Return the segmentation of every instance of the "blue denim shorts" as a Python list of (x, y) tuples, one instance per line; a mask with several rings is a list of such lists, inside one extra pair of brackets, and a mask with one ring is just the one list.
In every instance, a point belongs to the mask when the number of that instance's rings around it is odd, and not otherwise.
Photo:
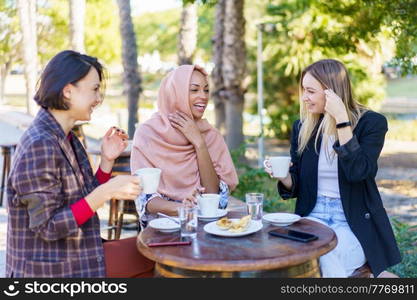
[(316, 204), (313, 210), (309, 216), (317, 218), (323, 221), (329, 226), (338, 223), (347, 223), (343, 208), (342, 203), (340, 198), (333, 198), (325, 196), (318, 195)]
[(338, 242), (337, 246), (332, 250), (320, 258), (320, 265), (323, 277), (348, 277), (357, 268), (361, 266), (366, 262), (366, 258), (362, 246), (350, 228), (345, 216), (341, 200), (340, 198), (334, 198), (318, 195), (316, 204), (313, 210), (307, 218), (317, 221), (330, 227), (336, 234)]

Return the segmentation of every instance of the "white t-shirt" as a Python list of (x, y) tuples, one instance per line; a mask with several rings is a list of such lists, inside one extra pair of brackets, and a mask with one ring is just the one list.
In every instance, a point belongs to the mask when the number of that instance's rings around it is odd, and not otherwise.
[(340, 198), (339, 184), (338, 177), (338, 162), (337, 155), (333, 149), (333, 145), (335, 141), (334, 135), (329, 137), (327, 144), (327, 155), (326, 152), (324, 142), (324, 137), (322, 141), (319, 157), (318, 168), (318, 195), (321, 195), (334, 198)]

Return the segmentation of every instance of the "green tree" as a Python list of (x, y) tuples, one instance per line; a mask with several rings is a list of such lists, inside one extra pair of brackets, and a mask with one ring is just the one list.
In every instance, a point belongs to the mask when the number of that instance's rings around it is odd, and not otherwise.
[(177, 48), (178, 58), (178, 65), (187, 64), (192, 64), (195, 52), (197, 41), (197, 32), (198, 28), (197, 24), (198, 20), (197, 15), (197, 3), (184, 3), (182, 9), (180, 21), (180, 28), (178, 36), (178, 44)]
[(70, 0), (69, 3), (70, 15), (69, 13), (70, 23), (70, 28), (71, 36), (70, 34), (71, 45), (72, 49), (79, 52), (83, 53), (85, 52), (84, 39), (84, 28), (85, 20), (86, 0)]
[(19, 21), (17, 17), (17, 11), (15, 6), (10, 1), (2, 0), (0, 2), (0, 104), (5, 102), (4, 94), (5, 90), (5, 81), (8, 74), (12, 66), (19, 58), (20, 49), (21, 43), (21, 39), (18, 33), (19, 29)]
[(138, 105), (140, 93), (142, 92), (141, 77), (139, 70), (137, 59), (137, 50), (136, 37), (131, 16), (130, 0), (118, 0), (120, 24), (120, 34), (122, 37), (122, 59), (124, 72), (123, 73), (123, 81), (125, 88), (125, 92), (127, 96), (128, 110), (128, 135), (132, 137), (135, 131), (135, 126), (138, 121)]
[(34, 115), (37, 108), (33, 99), (35, 93), (38, 67), (37, 36), (37, 12), (37, 4), (35, 0), (17, 0), (17, 8), (19, 17), (20, 31), (22, 35), (22, 45), (21, 49), (23, 61), (26, 90), (26, 103), (27, 113)]
[[(175, 8), (164, 11), (145, 13), (139, 16), (134, 17), (133, 21), (138, 42), (140, 46), (142, 54), (158, 51), (162, 60), (177, 62), (177, 38), (180, 28), (181, 8)], [(212, 35), (214, 8), (209, 5), (198, 5), (198, 22), (197, 45), (194, 57), (206, 61), (211, 60), (212, 46)]]
[(417, 0), (357, 0), (355, 1), (340, 1), (328, 3), (323, 2), (322, 9), (331, 15), (338, 16), (349, 16), (354, 20), (347, 29), (345, 33), (350, 33), (364, 39), (372, 39), (379, 33), (384, 31), (395, 40), (395, 56), (393, 60), (394, 64), (400, 66), (403, 74), (407, 74), (412, 73), (417, 74), (417, 24), (416, 20), (417, 6)]
[[(393, 55), (393, 50), (385, 50), (391, 48), (389, 41), (387, 29), (381, 27), (381, 23), (376, 19), (375, 23), (370, 22), (367, 30), (355, 25), (359, 23), (366, 23), (372, 10), (359, 11), (355, 5), (350, 5), (356, 1), (341, 0), (334, 8), (335, 1), (330, 3), (316, 0), (294, 0), (290, 1), (272, 1), (267, 8), (268, 14), (264, 21), (276, 23), (276, 30), (264, 34), (264, 74), (265, 104), (271, 121), (268, 126), (278, 138), (288, 138), (290, 133), (291, 125), (298, 116), (298, 83), (300, 74), (303, 68), (315, 61), (325, 58), (336, 58), (343, 62), (347, 67), (350, 73), (355, 94), (358, 101), (376, 109), (384, 97), (383, 86), (385, 82), (381, 72), (381, 65)], [(336, 9), (340, 6), (345, 9), (342, 14)], [(373, 30), (373, 34), (369, 35), (369, 30)]]
[[(114, 12), (117, 11), (117, 4), (112, 0), (90, 0), (86, 2), (85, 26), (84, 37), (86, 53), (97, 57), (107, 64), (121, 63), (121, 43), (118, 19), (114, 17)], [(43, 3), (38, 12), (41, 17), (41, 21), (40, 28), (38, 32), (39, 50), (40, 59), (43, 64), (58, 52), (67, 49), (71, 48), (69, 36), (70, 36), (69, 7), (67, 0), (50, 0)]]

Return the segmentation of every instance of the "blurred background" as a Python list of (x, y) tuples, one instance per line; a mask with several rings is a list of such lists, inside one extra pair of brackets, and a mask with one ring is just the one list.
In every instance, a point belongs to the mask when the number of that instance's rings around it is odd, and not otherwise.
[[(104, 102), (94, 113), (91, 121), (83, 125), (88, 147), (96, 147), (109, 126), (117, 125), (127, 130), (132, 138), (136, 124), (146, 121), (156, 110), (156, 98), (161, 78), (170, 70), (179, 64), (194, 63), (201, 65), (209, 72), (211, 100), (205, 117), (222, 132), (230, 149), (239, 172), (240, 183), (233, 195), (242, 200), (246, 192), (264, 192), (267, 198), (265, 211), (294, 211), (294, 200), (284, 201), (278, 197), (275, 183), (259, 166), (265, 156), (288, 154), (291, 125), (299, 116), (298, 80), (302, 69), (313, 62), (325, 58), (334, 58), (343, 62), (349, 69), (356, 99), (388, 117), (389, 129), (379, 163), (377, 182), (405, 259), (391, 271), (403, 277), (417, 277), (417, 23), (415, 16), (417, 9), (417, 0), (347, 0), (333, 1), (299, 0), (204, 0), (195, 1), (167, 0), (0, 0), (0, 144), (16, 141), (38, 111), (33, 98), (39, 76), (48, 60), (62, 50), (73, 49), (99, 58), (106, 66), (108, 76)], [(6, 221), (7, 210), (3, 209), (0, 213), (0, 220)], [(0, 249), (6, 241), (0, 238)], [(0, 230), (5, 233), (5, 225)]]

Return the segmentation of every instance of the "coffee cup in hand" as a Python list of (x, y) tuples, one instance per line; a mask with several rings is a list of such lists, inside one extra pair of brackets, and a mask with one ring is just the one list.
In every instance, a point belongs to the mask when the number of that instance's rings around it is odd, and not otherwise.
[(285, 178), (288, 174), (289, 169), (291, 161), (291, 157), (289, 156), (276, 156), (268, 158), (264, 161), (264, 165), (265, 167), (273, 177), (278, 178)]
[(151, 194), (156, 193), (159, 185), (160, 177), (161, 173), (161, 169), (157, 168), (141, 168), (143, 169), (138, 169), (135, 173), (135, 175), (140, 177), (141, 181), (141, 184), (143, 188), (143, 193), (147, 194)]

